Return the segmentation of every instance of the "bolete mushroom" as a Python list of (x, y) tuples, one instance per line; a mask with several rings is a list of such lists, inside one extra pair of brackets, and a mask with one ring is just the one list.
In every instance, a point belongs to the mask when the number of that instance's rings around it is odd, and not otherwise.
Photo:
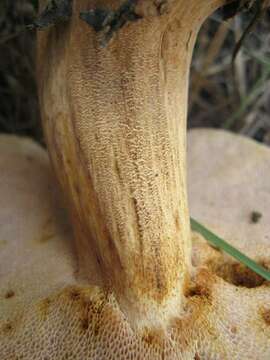
[[(75, 250), (69, 225), (62, 212), (62, 200), (57, 198), (58, 188), (48, 169), (48, 160), (44, 151), (28, 140), (4, 137), (0, 140), (2, 167), (0, 192), (3, 203), (0, 214), (2, 223), (0, 245), (1, 249), (0, 349), (1, 359), (184, 359), (270, 359), (270, 286), (229, 260), (197, 235), (193, 236), (194, 250), (192, 246), (187, 199), (186, 164), (186, 119), (189, 66), (196, 35), (204, 19), (218, 7), (225, 4), (225, 0), (130, 1), (126, 3), (104, 1), (74, 0), (71, 17), (68, 23), (59, 24), (42, 32), (38, 40), (38, 77), (42, 119), (51, 161), (64, 194), (76, 244)], [(254, 241), (245, 247), (246, 241), (237, 235), (242, 210), (248, 209), (227, 193), (247, 175), (254, 175), (254, 188), (265, 204), (263, 210), (270, 211), (269, 184), (257, 176), (269, 164), (270, 150), (228, 134), (198, 132), (191, 144), (190, 153), (192, 165), (190, 180), (193, 197), (195, 213), (211, 226), (238, 242), (239, 248), (258, 249), (266, 267), (270, 260), (269, 239), (261, 239), (261, 226), (245, 222), (240, 236), (246, 237), (253, 225)], [(240, 151), (243, 158), (239, 162), (246, 165), (236, 177), (237, 165), (229, 166), (233, 150)], [(244, 153), (252, 148), (261, 160), (249, 164)], [(219, 174), (221, 170), (225, 173), (217, 188), (207, 190), (208, 185), (215, 187), (213, 174)], [(220, 219), (227, 219), (237, 205), (241, 211), (225, 225)], [(227, 159), (224, 165), (217, 162), (216, 149)], [(249, 183), (243, 183), (241, 189), (254, 197), (254, 191), (248, 190)], [(236, 232), (223, 231), (220, 224)], [(269, 232), (269, 220), (262, 229)], [(227, 202), (226, 208), (222, 205), (223, 196)], [(209, 195), (209, 204), (205, 198), (205, 194)]]

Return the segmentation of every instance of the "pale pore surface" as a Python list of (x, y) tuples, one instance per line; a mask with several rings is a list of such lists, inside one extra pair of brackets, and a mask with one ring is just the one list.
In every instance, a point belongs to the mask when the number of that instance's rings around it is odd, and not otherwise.
[[(270, 288), (267, 282), (252, 288), (237, 286), (232, 283), (251, 276), (233, 265), (234, 262), (206, 244), (199, 236), (194, 235), (193, 263), (197, 274), (186, 295), (185, 307), (179, 317), (172, 320), (168, 329), (144, 329), (139, 333), (135, 333), (118, 306), (112, 294), (87, 284), (78, 277), (77, 263), (72, 245), (72, 235), (62, 208), (64, 202), (57, 198), (57, 187), (49, 169), (49, 163), (45, 152), (31, 141), (1, 135), (0, 140), (0, 319), (0, 360), (21, 359), (58, 359), (183, 359), (188, 360), (197, 359), (251, 359), (266, 360), (270, 358)], [(191, 214), (251, 256), (267, 265), (270, 259), (269, 241), (270, 227), (270, 150), (249, 140), (220, 131), (196, 130), (189, 135), (189, 190)], [(250, 222), (250, 213), (255, 210), (262, 213), (262, 218), (255, 224)], [(226, 281), (207, 270), (206, 263), (223, 277)], [(252, 287), (261, 282), (257, 279), (251, 280)]]

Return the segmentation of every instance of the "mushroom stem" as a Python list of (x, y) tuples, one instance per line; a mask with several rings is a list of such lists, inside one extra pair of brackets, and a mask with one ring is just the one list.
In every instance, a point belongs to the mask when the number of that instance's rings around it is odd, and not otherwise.
[[(43, 123), (48, 146), (53, 165), (69, 202), (79, 256), (92, 281), (112, 289), (124, 312), (135, 325), (164, 323), (181, 309), (184, 288), (190, 269), (191, 242), (186, 183), (186, 119), (189, 67), (195, 38), (201, 23), (208, 14), (225, 1), (195, 1), (179, 0), (177, 4), (163, 1), (163, 8), (149, 1), (138, 2), (135, 12), (141, 19), (127, 23), (116, 32), (106, 48), (100, 46), (100, 35), (79, 18), (80, 12), (93, 9), (93, 1), (74, 1), (72, 18), (69, 25), (58, 25), (39, 35), (39, 85)], [(104, 1), (103, 6), (114, 7)]]

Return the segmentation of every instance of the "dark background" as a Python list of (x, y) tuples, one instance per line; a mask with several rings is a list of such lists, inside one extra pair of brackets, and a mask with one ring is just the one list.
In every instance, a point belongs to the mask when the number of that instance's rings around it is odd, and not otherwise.
[[(235, 63), (235, 76), (231, 70), (231, 57), (236, 43), (253, 16), (252, 12), (247, 12), (238, 15), (229, 21), (223, 23), (220, 10), (206, 21), (200, 32), (195, 48), (191, 70), (189, 120), (188, 127), (211, 127), (228, 129), (235, 132), (246, 135), (266, 144), (270, 145), (270, 34), (269, 30), (270, 24), (269, 12), (264, 14), (251, 34), (247, 37)], [(25, 31), (25, 25), (31, 23), (36, 16), (37, 0), (0, 0), (0, 132), (11, 133), (30, 136), (44, 144), (40, 122), (35, 77), (35, 31)]]

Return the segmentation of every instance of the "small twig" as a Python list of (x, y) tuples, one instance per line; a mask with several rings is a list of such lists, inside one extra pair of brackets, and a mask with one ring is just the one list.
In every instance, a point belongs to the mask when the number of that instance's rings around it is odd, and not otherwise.
[(260, 95), (260, 94), (266, 90), (268, 86), (268, 81), (266, 82), (269, 76), (270, 72), (270, 68), (266, 68), (261, 76), (257, 81), (250, 92), (246, 97), (247, 98), (243, 99), (237, 111), (230, 117), (226, 120), (222, 127), (225, 129), (229, 129), (231, 127), (235, 120), (238, 120), (243, 114), (249, 105), (250, 106)]
[(200, 67), (199, 71), (192, 79), (193, 90), (191, 98), (192, 103), (197, 99), (201, 89), (205, 86), (205, 75), (210, 67), (210, 66), (214, 61), (222, 46), (223, 45), (228, 33), (228, 23), (222, 23), (215, 34), (214, 37), (206, 51), (206, 54)]
[[(246, 95), (246, 63), (245, 58), (243, 53), (244, 52), (239, 50), (238, 55), (235, 60), (235, 68), (234, 66), (235, 72), (235, 77), (234, 81), (238, 84), (235, 87), (235, 91), (236, 89), (238, 90), (238, 94), (242, 100)], [(241, 18), (235, 18), (235, 24), (237, 37), (240, 38), (239, 34), (241, 30)]]
[(253, 29), (254, 27), (260, 19), (263, 13), (263, 1), (261, 0), (256, 0), (252, 6), (255, 10), (255, 13), (251, 21), (247, 27), (244, 31), (242, 35), (236, 45), (233, 52), (232, 59), (232, 68), (234, 68), (234, 66), (235, 60), (246, 38), (250, 33)]

